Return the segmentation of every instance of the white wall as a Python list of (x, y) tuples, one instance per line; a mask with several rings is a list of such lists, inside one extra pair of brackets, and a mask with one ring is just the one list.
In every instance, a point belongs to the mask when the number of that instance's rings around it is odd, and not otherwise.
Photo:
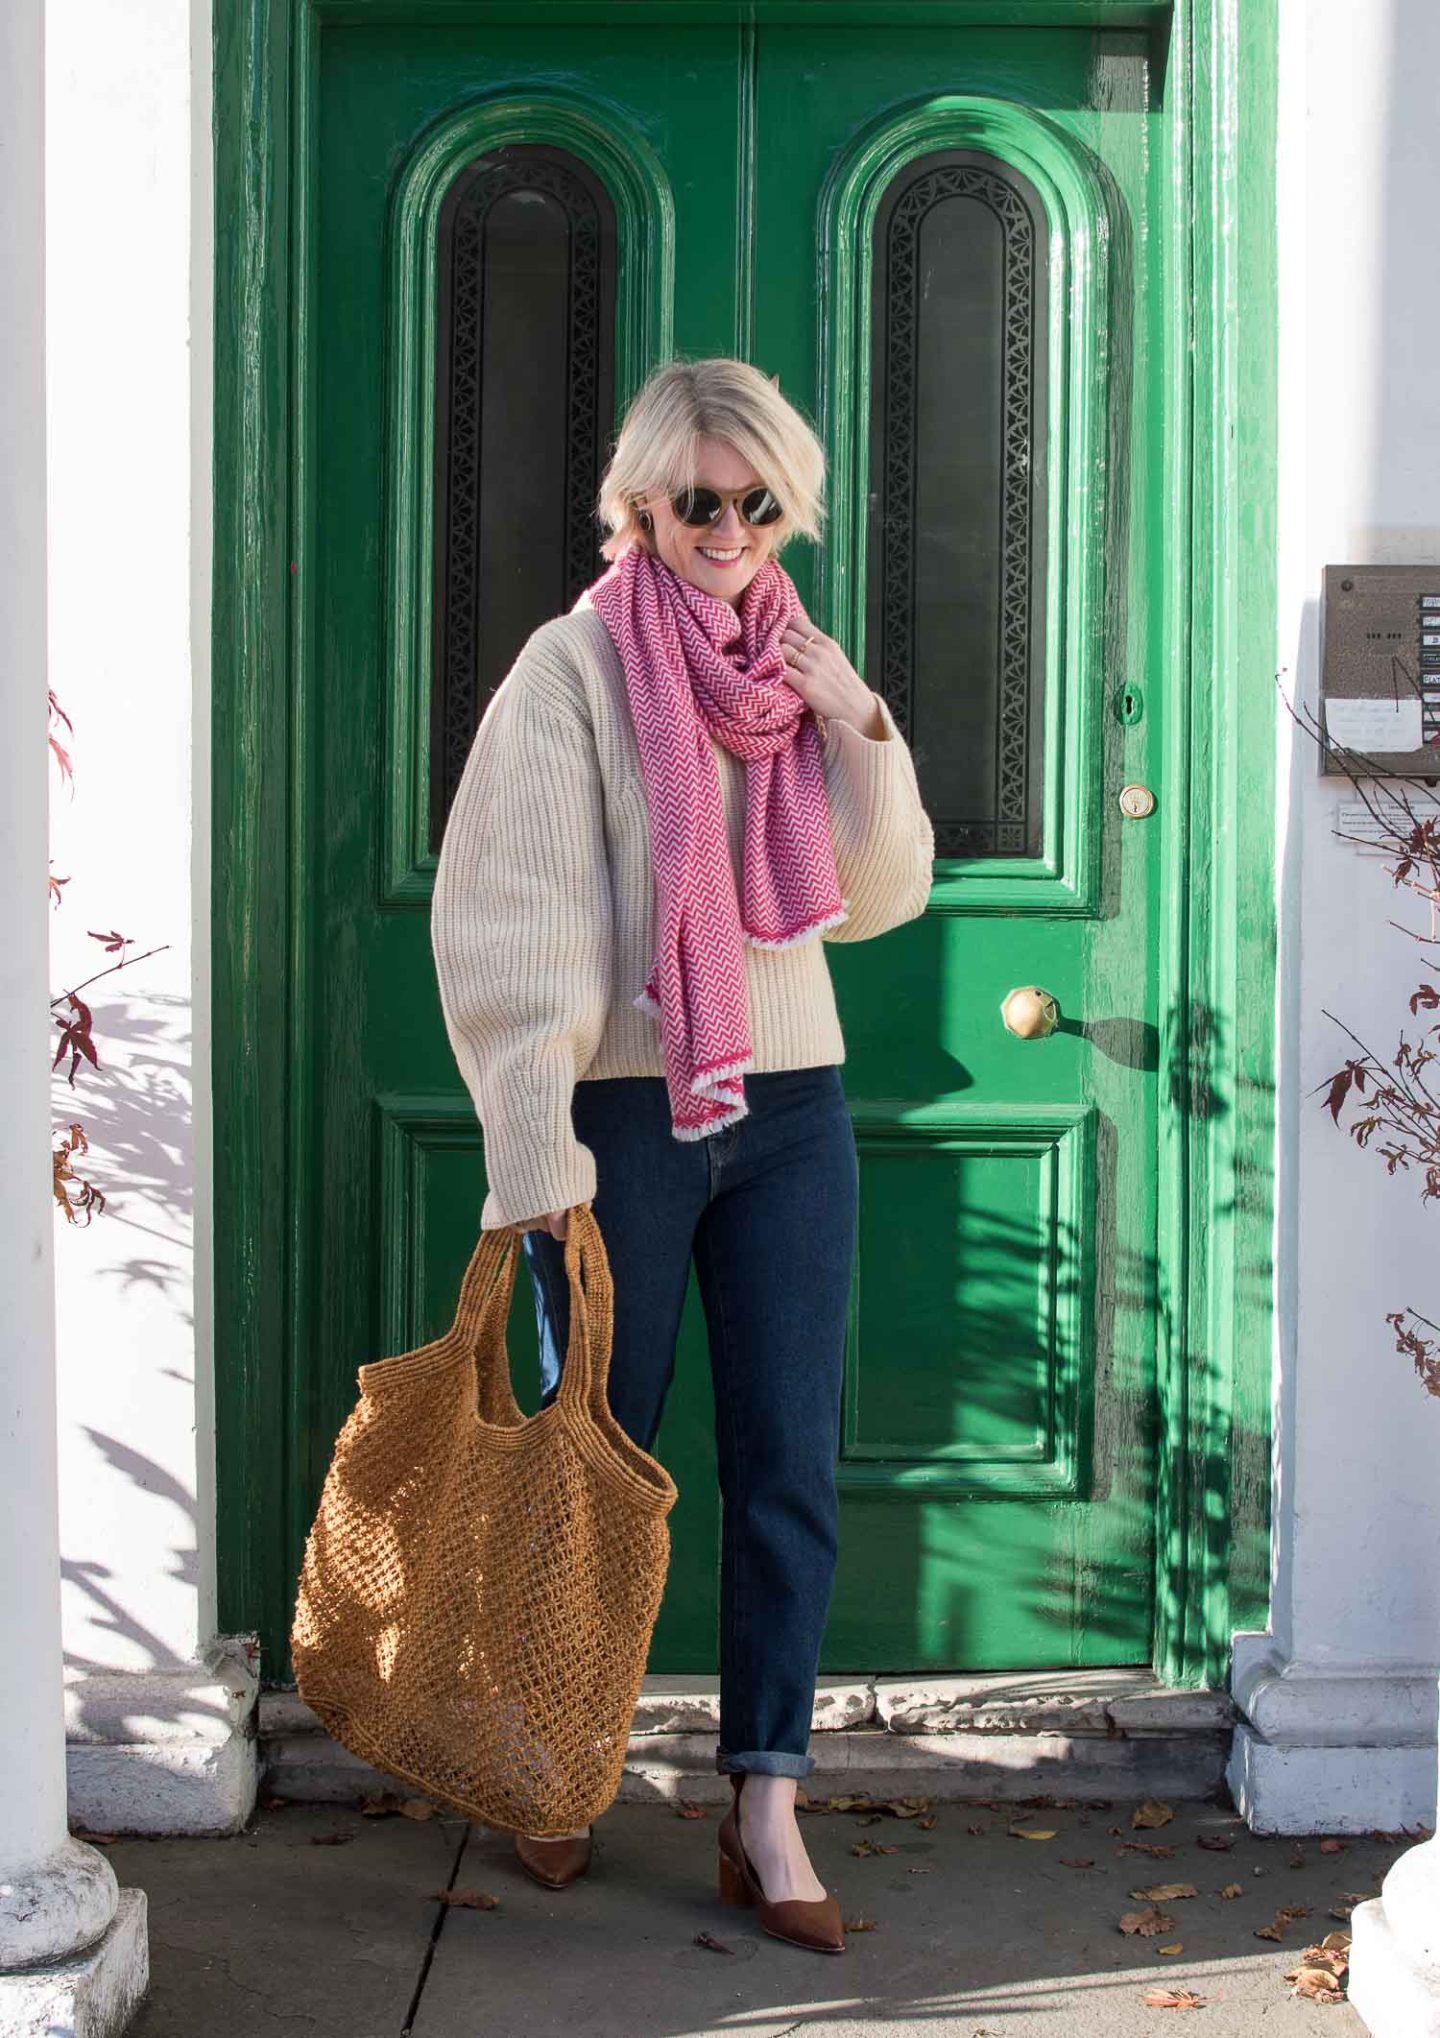
[[(73, 1731), (109, 1739), (186, 1729), (172, 1689), (214, 1634), (213, 1465), (208, 1284), (209, 1130), (207, 991), (210, 467), (211, 449), (211, 27), (207, 0), (51, 0), (47, 10), (47, 193), (51, 683), (73, 723), (74, 796), (52, 776), (53, 873), (69, 879), (52, 922), (52, 988), (72, 985), (112, 962), (89, 931), (114, 929), (161, 953), (87, 990), (102, 1067), (52, 1082), (57, 1125), (78, 1118), (93, 1148), (75, 1164), (104, 1191), (108, 1207), (87, 1229), (56, 1221), (65, 1639)], [(167, 1672), (110, 1712), (93, 1700), (95, 1671)]]
[[(1408, 1303), (1440, 1319), (1440, 1213), (1421, 1207), (1416, 1176), (1388, 1178), (1384, 1163), (1336, 1130), (1314, 1091), (1354, 1051), (1328, 1009), (1388, 1059), (1402, 1031), (1417, 1037), (1407, 998), (1431, 967), (1390, 920), (1427, 930), (1429, 917), (1396, 892), (1380, 858), (1334, 839), (1336, 805), (1355, 800), (1347, 781), (1320, 781), (1314, 744), (1282, 714), (1277, 806), (1281, 835), (1280, 1200), (1273, 1634), (1237, 1645), (1236, 1688), (1264, 1737), (1240, 1753), (1241, 1780), (1263, 1825), (1395, 1825), (1433, 1819), (1435, 1678), (1440, 1652), (1440, 1401), (1427, 1397), (1383, 1319)], [(1434, 370), (1440, 321), (1440, 266), (1433, 258), (1440, 191), (1440, 136), (1430, 98), (1440, 67), (1440, 13), (1430, 0), (1281, 0), (1279, 609), (1277, 662), (1289, 697), (1316, 709), (1320, 578), (1325, 563), (1440, 562), (1440, 381)]]

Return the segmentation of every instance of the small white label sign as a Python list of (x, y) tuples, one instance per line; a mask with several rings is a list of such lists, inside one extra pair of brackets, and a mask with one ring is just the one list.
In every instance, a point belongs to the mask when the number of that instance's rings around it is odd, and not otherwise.
[(1397, 838), (1407, 839), (1413, 823), (1405, 819), (1403, 809), (1377, 800), (1375, 814), (1361, 802), (1339, 804), (1334, 813), (1334, 829), (1341, 836), (1391, 848), (1395, 853), (1399, 853)]
[(1422, 747), (1421, 701), (1417, 695), (1395, 700), (1384, 698), (1327, 698), (1325, 702), (1325, 726), (1331, 741), (1353, 750), (1369, 753), (1402, 753)]

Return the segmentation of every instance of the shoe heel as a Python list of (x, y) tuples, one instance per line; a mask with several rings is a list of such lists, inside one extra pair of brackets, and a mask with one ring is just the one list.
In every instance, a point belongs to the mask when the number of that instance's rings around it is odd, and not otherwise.
[(722, 1851), (718, 1858), (719, 1895), (722, 1903), (742, 1907), (753, 1905), (754, 1899), (740, 1870), (727, 1854)]

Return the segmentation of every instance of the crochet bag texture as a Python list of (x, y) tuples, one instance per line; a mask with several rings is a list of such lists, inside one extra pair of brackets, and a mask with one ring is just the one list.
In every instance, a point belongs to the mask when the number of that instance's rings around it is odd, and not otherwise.
[(453, 1327), (432, 1344), (359, 1367), (360, 1398), (339, 1434), (304, 1555), (290, 1642), (300, 1695), (336, 1739), (369, 1762), (486, 1825), (540, 1835), (581, 1829), (616, 1797), (669, 1559), (668, 1513), (678, 1492), (667, 1470), (622, 1431), (607, 1402), (614, 1291), (601, 1233), (587, 1204), (570, 1207), (564, 1258), (570, 1289), (570, 1334), (559, 1387), (551, 1405), (525, 1418), (513, 1393), (505, 1335), (521, 1242), (513, 1230), (483, 1232), (465, 1273)]

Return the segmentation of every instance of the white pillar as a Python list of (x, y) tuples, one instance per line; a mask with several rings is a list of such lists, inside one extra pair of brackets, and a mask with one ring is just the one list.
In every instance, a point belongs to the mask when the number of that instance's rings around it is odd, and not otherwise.
[(1380, 1897), (1357, 1906), (1353, 1913), (1349, 1998), (1374, 2038), (1440, 2038), (1440, 1837), (1434, 1837), (1401, 1856), (1385, 1879)]
[(110, 1862), (68, 1833), (61, 1640), (48, 1063), (52, 1051), (48, 1010), (46, 544), (44, 313), (43, 0), (8, 0), (0, 10), (0, 272), (6, 280), (6, 313), (0, 321), (0, 1086), (0, 1490), (5, 1496), (6, 1559), (0, 1566), (0, 2033), (119, 2032), (145, 1985), (143, 1895), (127, 1891), (122, 1905)]

